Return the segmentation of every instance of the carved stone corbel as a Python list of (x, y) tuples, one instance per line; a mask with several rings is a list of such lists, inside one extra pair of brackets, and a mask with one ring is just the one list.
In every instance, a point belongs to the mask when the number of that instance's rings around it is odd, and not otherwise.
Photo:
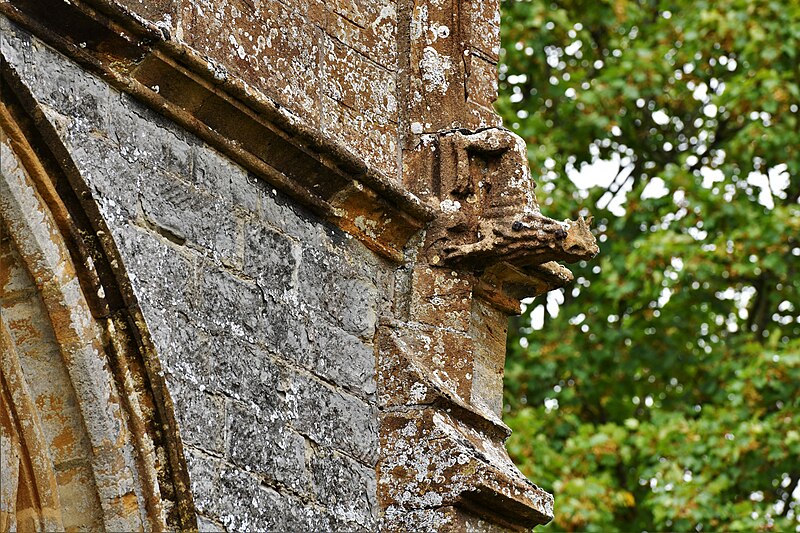
[[(555, 261), (575, 262), (592, 258), (599, 252), (587, 220), (582, 219), (561, 222), (542, 215), (534, 191), (535, 183), (531, 177), (527, 161), (525, 142), (509, 130), (490, 128), (475, 132), (460, 130), (440, 134), (436, 140), (436, 147), (427, 152), (435, 159), (430, 165), (434, 179), (430, 192), (438, 201), (441, 213), (428, 232), (426, 252), (430, 264), (482, 272), (493, 270), (493, 279), (498, 279), (499, 270), (511, 268), (517, 286), (527, 276), (546, 278), (548, 290), (572, 280), (568, 270), (553, 264), (543, 270), (538, 266)], [(530, 280), (530, 296), (543, 293), (541, 281)], [(522, 295), (525, 291), (514, 290), (515, 295)]]

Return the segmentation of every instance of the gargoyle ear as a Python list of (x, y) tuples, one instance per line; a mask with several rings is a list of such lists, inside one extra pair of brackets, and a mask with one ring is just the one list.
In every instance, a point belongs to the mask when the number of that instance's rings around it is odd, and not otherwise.
[[(585, 220), (588, 227), (591, 227), (594, 217), (593, 215), (588, 215)], [(582, 216), (581, 218), (583, 218)]]

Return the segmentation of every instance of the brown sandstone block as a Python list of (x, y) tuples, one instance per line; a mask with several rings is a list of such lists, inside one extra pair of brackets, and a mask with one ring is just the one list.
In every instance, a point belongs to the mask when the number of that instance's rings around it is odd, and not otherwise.
[(447, 327), (460, 331), (468, 331), (470, 325), (472, 293), (472, 282), (470, 277), (450, 269), (437, 268), (421, 265), (414, 268), (412, 281), (414, 290), (411, 305), (411, 319), (430, 325)]
[(461, 23), (469, 25), (469, 41), (471, 45), (480, 50), (489, 58), (496, 62), (499, 58), (500, 36), (500, 0), (464, 0), (464, 6), (467, 17), (466, 21)]
[(226, 69), (229, 75), (237, 76), (256, 89), (260, 90), (305, 119), (316, 122), (319, 116), (318, 97), (318, 49), (321, 30), (298, 13), (276, 0), (265, 1), (258, 10), (243, 0), (226, 0), (212, 3), (201, 0), (184, 0), (182, 12), (182, 36), (187, 43)]
[(397, 70), (397, 2), (392, 0), (376, 0), (364, 2), (340, 1), (330, 3), (330, 14), (328, 20), (327, 31), (331, 36), (368, 57), (375, 62), (392, 71)]
[(408, 123), (412, 134), (462, 127), (465, 101), (463, 46), (458, 17), (458, 0), (443, 0), (439, 5), (421, 0), (414, 0), (410, 31), (410, 75)]
[(469, 100), (487, 108), (491, 109), (494, 101), (496, 101), (498, 95), (497, 66), (495, 63), (488, 61), (472, 51), (466, 58), (467, 66), (467, 93)]
[(474, 298), (472, 308), (472, 321), (470, 333), (475, 342), (472, 389), (470, 400), (473, 405), (479, 406), (494, 412), (498, 417), (502, 415), (503, 393), (503, 381), (506, 352), (506, 343), (508, 327), (508, 316), (502, 311), (497, 309), (482, 299)]
[(327, 12), (326, 3), (322, 0), (279, 0), (291, 10), (297, 13), (309, 22), (321, 27), (325, 27), (325, 21)]
[(176, 21), (176, 15), (180, 7), (180, 0), (115, 0), (116, 3), (124, 7), (128, 11), (153, 23), (162, 23), (167, 25), (170, 30), (174, 29)]
[(395, 79), (395, 74), (379, 66), (352, 49), (345, 46), (333, 39), (325, 37), (323, 56), (323, 93), (357, 112), (366, 112), (377, 119), (386, 122), (396, 122), (398, 114)]
[(325, 135), (344, 145), (364, 159), (367, 164), (384, 172), (390, 176), (394, 176), (397, 171), (397, 125), (365, 112), (360, 112), (346, 106), (328, 97), (322, 96), (322, 130)]
[(436, 397), (444, 396), (456, 399), (465, 404), (469, 402), (472, 387), (474, 342), (467, 334), (430, 327), (407, 327), (390, 331), (389, 327), (379, 331), (379, 398), (382, 404), (394, 406), (432, 403)]

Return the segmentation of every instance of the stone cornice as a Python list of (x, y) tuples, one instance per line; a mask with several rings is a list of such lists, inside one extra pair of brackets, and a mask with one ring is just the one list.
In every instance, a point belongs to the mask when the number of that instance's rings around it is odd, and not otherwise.
[(121, 90), (127, 92), (158, 112), (173, 120), (278, 189), (362, 241), (373, 250), (392, 260), (402, 261), (407, 241), (435, 217), (433, 210), (387, 175), (368, 165), (345, 147), (323, 136), (317, 127), (308, 123), (262, 93), (255, 90), (188, 46), (173, 39), (167, 30), (137, 16), (111, 0), (5, 0), (0, 3), (0, 12)]

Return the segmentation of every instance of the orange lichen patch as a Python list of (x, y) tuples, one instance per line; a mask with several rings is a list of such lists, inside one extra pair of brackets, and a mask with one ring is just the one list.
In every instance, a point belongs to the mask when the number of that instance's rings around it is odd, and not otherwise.
[(76, 438), (74, 433), (70, 427), (63, 427), (59, 433), (52, 439), (51, 444), (53, 447), (61, 449), (65, 448), (69, 448), (73, 447), (76, 443)]
[(62, 395), (53, 393), (55, 394), (43, 394), (37, 397), (35, 401), (37, 408), (40, 412), (57, 412), (64, 409), (64, 399)]
[(24, 344), (33, 342), (41, 337), (39, 330), (30, 318), (23, 318), (25, 319), (12, 320), (8, 321), (7, 326), (14, 336), (17, 344), (25, 345)]

